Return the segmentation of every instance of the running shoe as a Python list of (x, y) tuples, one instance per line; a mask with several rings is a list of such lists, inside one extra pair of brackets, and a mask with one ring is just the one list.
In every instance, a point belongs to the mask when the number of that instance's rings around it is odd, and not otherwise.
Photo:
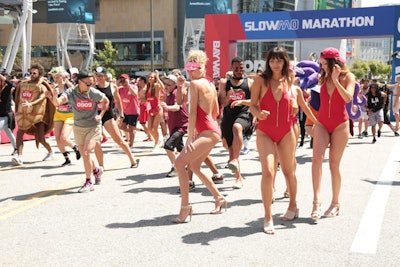
[(173, 167), (171, 167), (171, 169), (166, 175), (166, 177), (173, 177), (177, 176), (177, 173), (175, 168)]
[(239, 171), (239, 167), (237, 162), (230, 161), (229, 163), (228, 161), (228, 167), (231, 171), (233, 173), (237, 173)]
[(73, 148), (74, 151), (76, 155), (76, 159), (79, 160), (81, 158), (81, 154), (80, 153), (77, 145), (76, 144)]
[[(189, 181), (189, 192), (191, 192), (195, 190), (195, 185), (194, 181), (190, 180)], [(180, 193), (180, 187), (178, 187), (177, 193)]]
[(251, 150), (247, 147), (244, 147), (241, 151), (241, 153), (239, 154), (243, 155), (247, 155), (250, 151)]
[(215, 183), (213, 184), (223, 184), (224, 180), (224, 178), (223, 174), (217, 173), (218, 174), (213, 174), (211, 178), (213, 179), (211, 180)]
[(93, 184), (92, 184), (90, 180), (86, 180), (86, 181), (83, 185), (78, 191), (80, 193), (87, 193), (94, 190)]
[(69, 158), (68, 157), (62, 165), (61, 164), (62, 167), (65, 166), (71, 165), (71, 162)]
[(42, 161), (48, 161), (53, 160), (54, 156), (54, 153), (53, 152), (49, 152), (43, 159)]
[(235, 181), (234, 185), (231, 187), (234, 189), (241, 189), (243, 186), (243, 182), (239, 180), (240, 181)]
[(93, 169), (93, 174), (95, 178), (95, 185), (99, 185), (101, 182), (101, 178), (104, 171), (103, 167), (100, 166), (98, 167), (94, 170)]
[(13, 157), (11, 161), (12, 161), (12, 164), (16, 166), (23, 165), (23, 162), (21, 158), (19, 157)]

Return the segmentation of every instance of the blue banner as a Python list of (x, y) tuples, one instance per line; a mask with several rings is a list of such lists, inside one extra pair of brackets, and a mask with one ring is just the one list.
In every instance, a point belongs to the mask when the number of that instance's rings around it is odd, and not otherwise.
[(397, 24), (396, 17), (394, 13), (396, 9), (392, 6), (384, 6), (386, 7), (368, 8), (334, 9), (329, 10), (309, 11), (279, 12), (257, 13), (252, 13), (240, 14), (241, 22), (248, 40), (276, 40), (283, 39), (287, 40), (294, 39), (309, 39), (340, 38), (346, 37), (347, 38), (393, 36), (393, 29), (391, 25)]

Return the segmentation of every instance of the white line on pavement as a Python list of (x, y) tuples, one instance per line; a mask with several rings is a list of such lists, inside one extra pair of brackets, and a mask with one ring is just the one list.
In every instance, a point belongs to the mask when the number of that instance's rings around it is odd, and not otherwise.
[(352, 244), (351, 249), (352, 252), (367, 254), (375, 254), (377, 247), (381, 230), (381, 228), (387, 202), (399, 162), (399, 157), (398, 152), (400, 149), (400, 139), (398, 139), (394, 146), (383, 170), (375, 186), (363, 215), (357, 232)]

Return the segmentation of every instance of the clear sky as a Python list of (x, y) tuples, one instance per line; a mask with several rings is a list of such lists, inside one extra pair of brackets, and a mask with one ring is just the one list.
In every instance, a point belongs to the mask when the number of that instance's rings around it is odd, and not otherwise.
[(389, 5), (387, 4), (394, 5), (400, 5), (400, 0), (358, 0), (356, 1), (361, 1), (361, 6), (364, 7), (371, 7), (383, 5)]

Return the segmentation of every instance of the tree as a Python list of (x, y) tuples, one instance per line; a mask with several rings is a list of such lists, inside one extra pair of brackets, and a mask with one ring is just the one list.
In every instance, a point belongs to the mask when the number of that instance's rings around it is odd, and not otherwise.
[(106, 70), (114, 76), (112, 77), (116, 77), (116, 71), (115, 69), (116, 63), (118, 59), (118, 52), (113, 46), (111, 41), (105, 39), (104, 43), (104, 47), (103, 49), (98, 51), (97, 56), (99, 63), (96, 59), (94, 63), (94, 68), (101, 66), (102, 66), (108, 69)]
[(390, 77), (391, 71), (391, 66), (389, 65), (383, 64), (382, 62), (374, 61), (370, 61), (369, 63), (368, 61), (369, 68), (371, 72), (373, 78), (380, 80), (381, 79), (387, 79)]
[(383, 64), (382, 62), (374, 61), (365, 62), (363, 61), (357, 60), (351, 65), (350, 70), (358, 79), (367, 78), (365, 77), (377, 79), (379, 80), (384, 79), (389, 79), (391, 72), (392, 69), (390, 65)]
[(356, 77), (357, 79), (361, 79), (367, 77), (369, 72), (369, 68), (368, 64), (362, 61), (358, 60), (351, 65), (350, 70)]

